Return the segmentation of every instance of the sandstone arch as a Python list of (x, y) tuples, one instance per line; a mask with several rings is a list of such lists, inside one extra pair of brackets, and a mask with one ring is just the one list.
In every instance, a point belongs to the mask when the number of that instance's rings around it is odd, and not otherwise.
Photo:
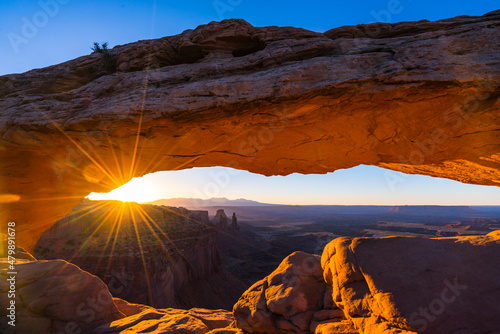
[(256, 28), (241, 20), (214, 22), (176, 36), (118, 46), (109, 51), (116, 61), (116, 72), (102, 65), (101, 54), (96, 53), (50, 67), (0, 77), (1, 180), (2, 208), (2, 221), (16, 221), (18, 228), (18, 243), (31, 250), (40, 235), (92, 191), (108, 191), (126, 182), (132, 177), (156, 171), (203, 166), (228, 166), (266, 175), (285, 175), (293, 172), (324, 173), (363, 164), (487, 185), (500, 185), (500, 105), (498, 101), (500, 72), (500, 11), (478, 17), (462, 17), (434, 22), (426, 21), (341, 27), (322, 33), (287, 27)]

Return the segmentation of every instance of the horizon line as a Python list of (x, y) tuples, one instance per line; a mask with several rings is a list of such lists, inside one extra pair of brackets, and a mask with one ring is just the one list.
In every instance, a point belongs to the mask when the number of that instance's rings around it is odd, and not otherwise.
[[(221, 206), (233, 206), (237, 207), (246, 206), (372, 206), (383, 207), (406, 206), (424, 206), (447, 207), (500, 207), (500, 204), (496, 205), (490, 204), (483, 205), (479, 204), (292, 204), (274, 203), (270, 203), (260, 202), (255, 200), (251, 200), (243, 198), (239, 198), (235, 200), (223, 197), (217, 198), (210, 198), (206, 199), (196, 198), (176, 197), (172, 198), (163, 198), (155, 200), (149, 201), (140, 202), (134, 201), (126, 201), (115, 199), (91, 199), (86, 196), (84, 200), (95, 201), (93, 202), (102, 201), (116, 201), (126, 203), (148, 204), (155, 205), (154, 202), (165, 200), (179, 199), (192, 200), (196, 201), (197, 200), (205, 201), (215, 199), (225, 199), (230, 201), (243, 200), (258, 203), (254, 205), (218, 205)], [(216, 205), (205, 205), (207, 207), (218, 206)]]

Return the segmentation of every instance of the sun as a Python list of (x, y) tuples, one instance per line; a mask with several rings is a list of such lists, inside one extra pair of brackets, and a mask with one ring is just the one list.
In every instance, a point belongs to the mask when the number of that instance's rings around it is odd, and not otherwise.
[(107, 193), (91, 193), (86, 197), (92, 200), (117, 200), (127, 202), (135, 202), (140, 203), (153, 201), (158, 199), (158, 195), (159, 191), (158, 187), (143, 178), (133, 178), (132, 180), (118, 188), (115, 189)]

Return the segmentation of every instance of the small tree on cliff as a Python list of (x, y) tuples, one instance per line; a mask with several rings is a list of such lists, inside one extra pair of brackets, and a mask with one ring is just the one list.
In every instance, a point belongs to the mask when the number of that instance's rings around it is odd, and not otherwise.
[(108, 44), (107, 42), (103, 42), (101, 46), (98, 42), (94, 42), (94, 46), (91, 48), (93, 52), (101, 53), (102, 57), (102, 62), (104, 67), (107, 71), (112, 73), (116, 71), (116, 58), (112, 55), (109, 53)]

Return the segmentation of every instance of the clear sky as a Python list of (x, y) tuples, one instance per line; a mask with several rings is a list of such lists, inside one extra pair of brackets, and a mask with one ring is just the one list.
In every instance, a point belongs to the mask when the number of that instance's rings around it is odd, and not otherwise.
[(134, 201), (152, 201), (160, 198), (191, 197), (199, 198), (226, 197), (232, 199), (243, 198), (257, 200), (261, 202), (279, 204), (331, 204), (406, 205), (430, 204), (437, 205), (500, 205), (500, 188), (466, 184), (455, 181), (418, 175), (408, 175), (372, 166), (362, 166), (341, 170), (323, 175), (310, 175), (294, 174), (287, 176), (278, 176), (268, 177), (223, 167), (197, 168), (187, 170), (153, 173), (140, 178), (135, 178), (127, 184), (109, 194), (91, 196), (92, 199), (120, 199)]
[[(339, 26), (379, 21), (388, 22), (411, 21), (424, 19), (435, 20), (461, 15), (479, 15), (500, 8), (498, 1), (373, 0), (341, 1), (273, 1), (251, 0), (166, 1), (43, 0), (0, 0), (0, 75), (21, 72), (58, 63), (90, 53), (93, 42), (109, 42), (110, 47), (135, 41), (172, 35), (208, 22), (228, 18), (242, 18), (256, 26), (295, 26), (321, 32)], [(374, 167), (362, 166), (351, 169), (339, 171), (325, 175), (296, 175), (266, 178), (262, 176), (220, 168), (199, 168), (191, 170), (150, 174), (141, 182), (135, 178), (127, 194), (142, 194), (141, 200), (175, 197), (212, 197), (245, 198), (272, 203), (313, 204), (500, 204), (500, 188), (459, 184), (454, 181), (438, 179), (422, 176), (408, 176)], [(228, 182), (214, 179), (214, 175), (230, 175)]]

